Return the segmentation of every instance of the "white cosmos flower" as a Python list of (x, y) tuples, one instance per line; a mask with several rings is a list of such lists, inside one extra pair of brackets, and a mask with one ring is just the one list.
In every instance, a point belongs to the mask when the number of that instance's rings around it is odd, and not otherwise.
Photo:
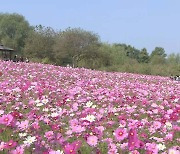
[(70, 102), (71, 100), (70, 99), (66, 99), (66, 102)]
[(60, 113), (62, 112), (62, 108), (58, 108), (57, 110), (59, 114)]
[(59, 114), (56, 112), (55, 112), (51, 114), (51, 117), (57, 117)]
[(93, 102), (89, 101), (86, 103), (86, 107), (91, 107), (93, 104)]
[(36, 102), (34, 103), (40, 103), (40, 100), (38, 99), (34, 101)]
[(19, 137), (23, 137), (27, 136), (27, 133), (19, 133)]
[(90, 122), (96, 121), (94, 120), (96, 119), (94, 115), (86, 115), (88, 116), (84, 119), (86, 120)]
[(0, 110), (0, 115), (4, 114), (4, 110)]
[(48, 99), (44, 99), (43, 98), (42, 103), (47, 104), (48, 103)]
[(45, 105), (42, 103), (37, 103), (36, 106), (39, 107)]
[(160, 151), (162, 151), (167, 148), (166, 147), (164, 144), (158, 144), (157, 146)]
[(55, 151), (50, 151), (49, 154), (64, 154), (64, 152), (59, 150)]
[(168, 130), (172, 129), (172, 124), (170, 122), (166, 122), (165, 124), (167, 129), (170, 129)]
[(29, 136), (28, 136), (24, 142), (24, 144), (29, 145), (30, 145), (34, 142), (36, 141), (36, 137), (34, 135), (33, 137)]
[(48, 112), (50, 110), (48, 108), (44, 108), (43, 110), (44, 112)]
[(92, 105), (92, 108), (96, 108), (97, 106), (96, 105)]
[(71, 112), (70, 116), (74, 116), (76, 114), (72, 113)]
[(175, 101), (173, 102), (177, 103), (179, 99), (180, 98), (177, 98), (173, 100)]

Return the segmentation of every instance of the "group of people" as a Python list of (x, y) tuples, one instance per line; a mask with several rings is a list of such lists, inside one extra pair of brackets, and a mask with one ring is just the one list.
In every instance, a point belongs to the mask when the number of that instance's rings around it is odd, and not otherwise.
[(180, 76), (178, 75), (174, 76), (171, 76), (170, 78), (171, 80), (180, 81)]
[(18, 57), (16, 54), (13, 59), (13, 62), (29, 62), (28, 58), (25, 58), (25, 59), (22, 57)]

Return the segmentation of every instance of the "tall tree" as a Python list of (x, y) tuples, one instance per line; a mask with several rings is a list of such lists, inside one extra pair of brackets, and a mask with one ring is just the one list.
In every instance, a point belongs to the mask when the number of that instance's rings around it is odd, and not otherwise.
[(55, 39), (57, 34), (51, 27), (45, 27), (41, 25), (37, 25), (39, 26), (34, 27), (34, 31), (31, 31), (31, 32), (28, 37), (25, 41), (25, 47), (24, 51), (27, 56), (28, 57), (37, 60), (37, 59), (44, 60), (48, 62), (52, 62), (54, 58), (54, 56), (52, 52), (54, 43), (55, 43)]
[(166, 54), (164, 48), (160, 47), (156, 47), (152, 52), (150, 57), (152, 65), (153, 64), (164, 64), (166, 61), (166, 59), (165, 59), (167, 55)]
[(151, 57), (156, 56), (154, 55), (161, 56), (163, 58), (165, 58), (167, 55), (165, 52), (164, 48), (160, 47), (156, 47), (153, 51), (152, 50)]
[(54, 52), (56, 59), (57, 63), (61, 64), (66, 62), (64, 60), (64, 59), (68, 60), (70, 63), (71, 64), (75, 67), (79, 64), (77, 63), (84, 58), (88, 57), (92, 59), (93, 58), (94, 58), (97, 52), (100, 45), (99, 36), (91, 32), (78, 28), (72, 28), (74, 29), (69, 28), (64, 31), (60, 32), (60, 33), (57, 38), (54, 47)]
[(23, 49), (25, 44), (25, 40), (27, 37), (29, 33), (32, 28), (22, 15), (16, 14), (0, 14), (0, 41), (1, 43), (14, 49), (17, 51), (21, 52)]
[(140, 51), (138, 59), (138, 62), (143, 63), (148, 63), (149, 61), (149, 56), (146, 48), (144, 48)]

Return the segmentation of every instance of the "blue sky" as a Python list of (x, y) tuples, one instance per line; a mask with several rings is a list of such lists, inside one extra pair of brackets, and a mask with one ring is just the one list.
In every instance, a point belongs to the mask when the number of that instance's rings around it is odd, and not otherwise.
[(45, 26), (50, 26), (56, 29), (64, 29), (68, 27), (80, 27), (86, 30), (92, 31), (99, 34), (103, 42), (114, 43), (126, 43), (134, 46), (139, 49), (146, 47), (150, 53), (157, 46), (164, 47), (167, 54), (174, 53), (180, 53), (180, 10), (179, 8), (180, 4), (180, 0), (32, 0), (28, 1), (22, 0), (2, 0), (0, 6), (0, 13), (18, 13), (24, 15), (31, 25), (36, 25), (41, 24)]

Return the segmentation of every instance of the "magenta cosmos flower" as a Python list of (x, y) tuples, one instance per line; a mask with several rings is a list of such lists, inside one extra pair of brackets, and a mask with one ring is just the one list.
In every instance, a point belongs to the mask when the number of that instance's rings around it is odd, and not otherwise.
[(74, 141), (73, 143), (65, 145), (65, 146), (64, 150), (65, 154), (76, 154), (81, 145), (81, 141)]
[(17, 144), (18, 143), (12, 140), (9, 141), (5, 143), (5, 147), (3, 148), (7, 149), (10, 149), (16, 147)]
[(121, 141), (125, 139), (125, 137), (126, 139), (128, 135), (127, 130), (128, 129), (123, 128), (119, 128), (115, 130), (114, 134), (117, 141)]
[(128, 136), (128, 147), (130, 151), (137, 149), (140, 147), (140, 140), (138, 139), (138, 135), (136, 129), (130, 129)]

